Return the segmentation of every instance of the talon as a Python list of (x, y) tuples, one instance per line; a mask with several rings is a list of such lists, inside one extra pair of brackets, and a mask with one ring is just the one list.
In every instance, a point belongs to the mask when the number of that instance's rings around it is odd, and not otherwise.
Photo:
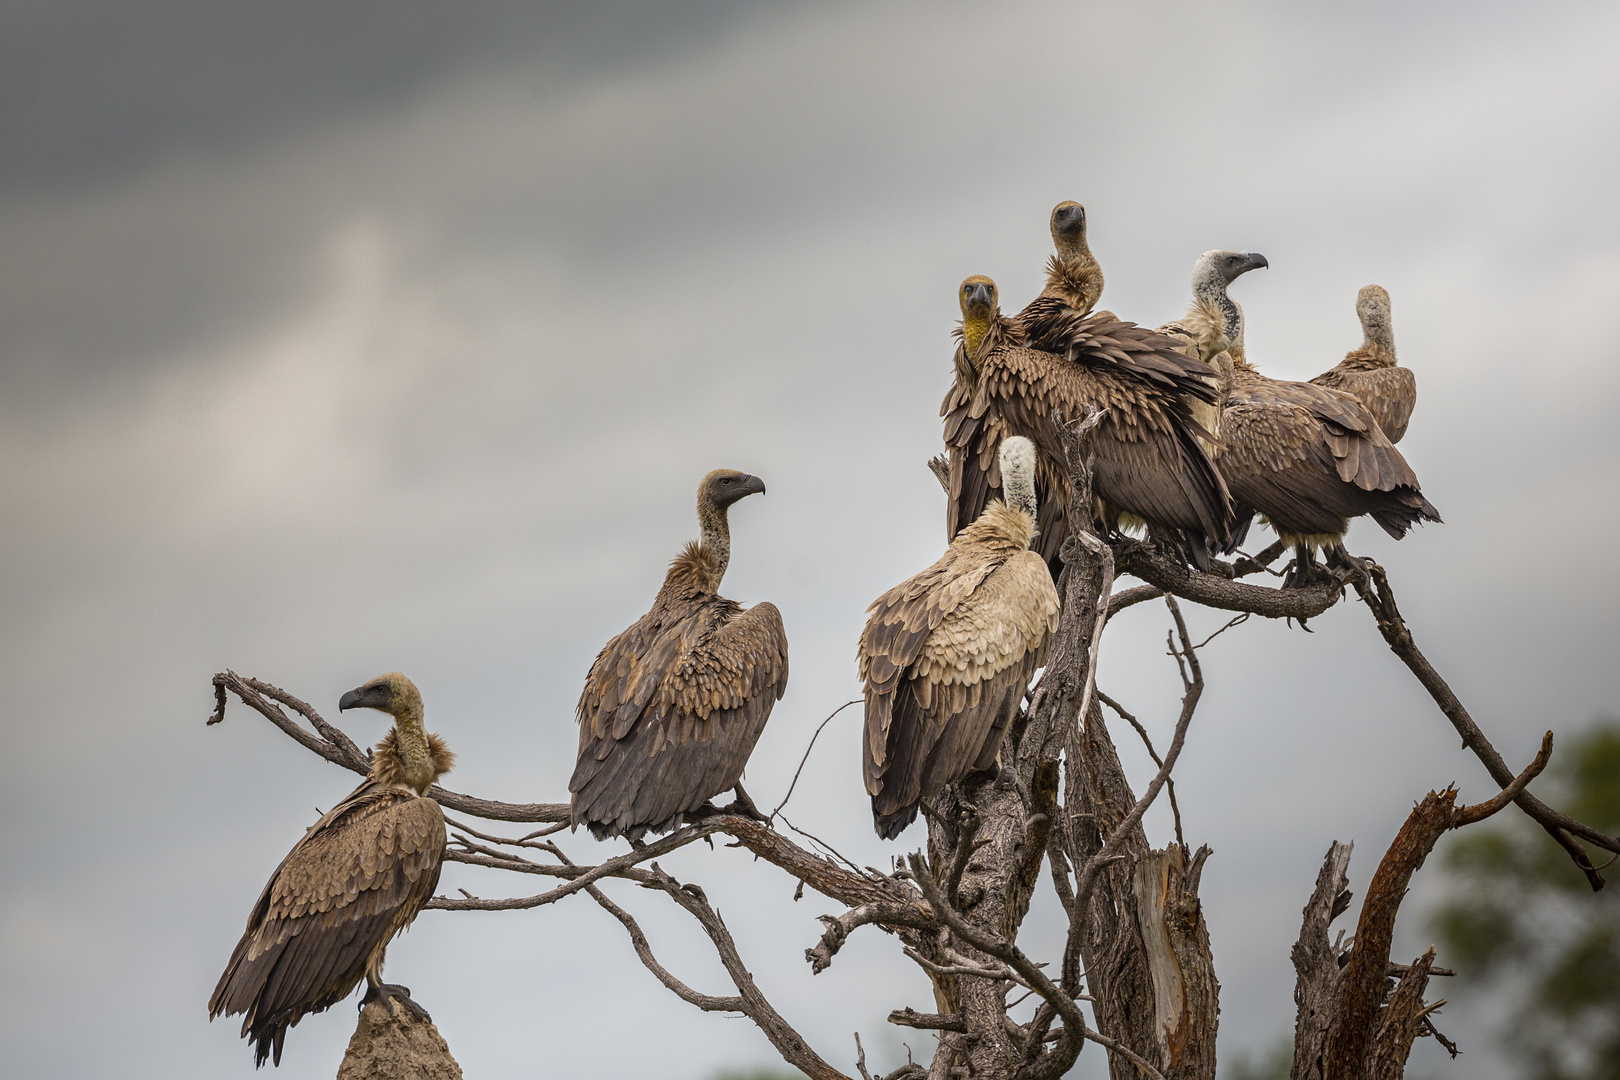
[(370, 988), (360, 1003), (362, 1008), (373, 1000), (382, 1000), (389, 1010), (390, 1016), (398, 1017), (396, 1004), (404, 1006), (407, 1011), (424, 1022), (431, 1023), (431, 1016), (422, 1006), (411, 998), (409, 988), (402, 985), (378, 983)]

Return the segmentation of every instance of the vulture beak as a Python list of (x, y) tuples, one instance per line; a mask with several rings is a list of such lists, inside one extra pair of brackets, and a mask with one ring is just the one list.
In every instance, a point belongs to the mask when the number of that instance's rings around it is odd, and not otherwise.
[(1241, 272), (1247, 272), (1254, 269), (1267, 268), (1269, 264), (1266, 258), (1261, 254), (1252, 252), (1247, 254), (1246, 260)]
[(741, 481), (743, 495), (758, 493), (762, 494), (766, 492), (766, 486), (762, 479), (753, 475), (746, 475)]
[(340, 698), (339, 705), (340, 712), (358, 708), (370, 708), (387, 712), (392, 701), (392, 688), (385, 683), (370, 683), (349, 691)]
[(990, 302), (990, 290), (988, 284), (978, 283), (971, 287), (969, 298), (969, 304), (989, 306)]

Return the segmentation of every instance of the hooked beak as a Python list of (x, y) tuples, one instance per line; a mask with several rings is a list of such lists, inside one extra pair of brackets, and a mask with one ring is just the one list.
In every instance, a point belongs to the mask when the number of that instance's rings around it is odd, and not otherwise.
[(758, 493), (762, 494), (766, 492), (766, 486), (762, 479), (753, 475), (748, 475), (741, 479), (742, 488), (744, 495), (749, 494)]
[(340, 711), (346, 711), (350, 709), (360, 707), (362, 700), (362, 692), (358, 689), (354, 689), (349, 691), (342, 695), (339, 702), (339, 707)]
[(980, 305), (989, 306), (991, 299), (989, 286), (981, 282), (972, 286), (968, 295), (968, 301), (970, 305)]
[(1268, 260), (1261, 254), (1252, 252), (1248, 253), (1242, 272), (1247, 272), (1254, 269), (1267, 268), (1269, 265)]

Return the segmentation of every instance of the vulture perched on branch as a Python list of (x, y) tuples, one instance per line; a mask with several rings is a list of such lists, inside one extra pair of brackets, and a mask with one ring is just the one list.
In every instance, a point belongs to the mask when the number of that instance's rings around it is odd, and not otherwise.
[(369, 986), (365, 1001), (380, 997), (393, 1009), (396, 1001), (426, 1019), (406, 988), (380, 982), (387, 943), (410, 924), (436, 889), (447, 840), (441, 807), (425, 793), (455, 760), (440, 737), (425, 732), (423, 703), (417, 688), (404, 675), (391, 672), (343, 695), (339, 709), (370, 708), (392, 714), (395, 727), (376, 745), (368, 778), (311, 828), (284, 859), (264, 889), (209, 1003), (209, 1017), (245, 1013), (241, 1035), (253, 1039), (256, 1065), (272, 1057), (278, 1066), (286, 1031), (308, 1013), (318, 1013), (346, 998), (363, 978)]
[(1362, 347), (1352, 351), (1335, 367), (1310, 381), (1315, 384), (1352, 394), (1370, 411), (1391, 443), (1398, 443), (1403, 437), (1415, 405), (1416, 387), (1414, 373), (1397, 364), (1392, 328), (1390, 296), (1379, 285), (1367, 285), (1358, 292), (1356, 308), (1364, 336)]
[(736, 788), (740, 809), (753, 810), (738, 782), (774, 705), (785, 691), (788, 675), (787, 641), (778, 608), (766, 602), (746, 610), (716, 592), (730, 560), (728, 508), (742, 497), (766, 491), (760, 478), (731, 469), (708, 473), (699, 488), (697, 504), (702, 540), (690, 543), (672, 563), (649, 613), (607, 643), (592, 665), (576, 710), (580, 728), (579, 754), (570, 785), (573, 825), (585, 825), (599, 839), (621, 834), (636, 842), (644, 833), (672, 830), (719, 793)]
[(1221, 347), (1215, 357), (1224, 389), (1217, 434), (1222, 447), (1217, 460), (1240, 510), (1232, 548), (1240, 541), (1251, 517), (1258, 512), (1297, 553), (1291, 584), (1303, 584), (1318, 576), (1313, 551), (1322, 547), (1334, 563), (1352, 565), (1341, 541), (1351, 519), (1367, 514), (1397, 540), (1417, 521), (1441, 521), (1438, 512), (1421, 493), (1418, 478), (1364, 405), (1350, 394), (1308, 383), (1273, 380), (1259, 373), (1245, 358), (1243, 311), (1227, 294), (1227, 286), (1240, 274), (1267, 263), (1260, 255), (1214, 250), (1201, 256), (1195, 269), (1193, 306), (1184, 322), (1206, 348)]
[(981, 275), (964, 280), (958, 297), (963, 316), (955, 362), (955, 381), (942, 406), (949, 463), (948, 540), (977, 518), (1001, 488), (996, 448), (1007, 434), (1029, 436), (1039, 449), (1034, 482), (1040, 505), (1038, 551), (1056, 577), (1061, 568), (1058, 553), (1067, 534), (1069, 490), (1056, 423), (1080, 418), (1083, 404), (1107, 410), (1094, 436), (1094, 512), (1110, 528), (1142, 526), (1201, 565), (1207, 561), (1205, 536), (1224, 543), (1231, 521), (1231, 499), (1200, 438), (1202, 430), (1192, 419), (1188, 401), (1215, 399), (1214, 372), (1179, 340), (1103, 313), (1088, 314), (1103, 281), (1084, 245), (1084, 211), (1064, 214), (1066, 203), (1054, 211), (1053, 230), (1059, 253), (1049, 265), (1047, 290), (1016, 319), (1001, 316), (994, 281)]
[(919, 801), (935, 797), (945, 786), (995, 764), (1002, 740), (1035, 670), (1044, 664), (1050, 634), (1058, 628), (1059, 598), (1045, 563), (1029, 546), (1036, 534), (1036, 449), (1028, 439), (1014, 435), (1000, 443), (998, 468), (1008, 502), (990, 501), (976, 521), (959, 531), (945, 554), (934, 565), (884, 594), (871, 605), (858, 650), (859, 672), (865, 684), (864, 782), (872, 801), (875, 826), (880, 837), (893, 839), (916, 818)]

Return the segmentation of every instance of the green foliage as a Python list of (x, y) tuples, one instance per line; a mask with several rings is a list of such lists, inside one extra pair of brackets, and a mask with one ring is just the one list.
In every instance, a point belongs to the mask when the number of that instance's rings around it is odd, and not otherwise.
[[(1463, 831), (1443, 853), (1450, 896), (1432, 915), (1432, 925), (1444, 947), (1443, 960), (1459, 972), (1457, 995), (1493, 991), (1504, 1007), (1498, 1031), (1502, 1045), (1519, 1063), (1525, 1080), (1620, 1080), (1620, 884), (1594, 894), (1564, 852), (1538, 828), (1510, 808), (1488, 824)], [(1531, 786), (1542, 798), (1611, 835), (1620, 830), (1620, 721), (1597, 725), (1555, 753), (1553, 766)], [(1601, 865), (1606, 853), (1593, 851)]]

